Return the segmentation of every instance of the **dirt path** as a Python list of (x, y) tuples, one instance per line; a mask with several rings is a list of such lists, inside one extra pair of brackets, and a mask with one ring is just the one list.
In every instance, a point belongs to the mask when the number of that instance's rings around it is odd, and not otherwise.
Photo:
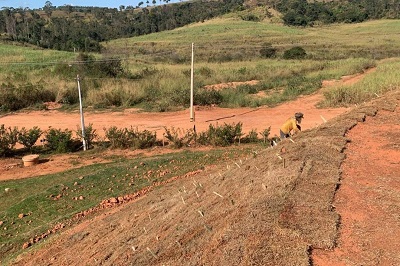
[(367, 117), (366, 122), (360, 123), (348, 133), (348, 137), (351, 141), (348, 145), (346, 153), (347, 157), (342, 167), (343, 172), (341, 185), (335, 198), (334, 206), (341, 217), (340, 234), (338, 241), (338, 247), (332, 251), (314, 250), (314, 265), (318, 266), (363, 265), (400, 265), (400, 141), (400, 110), (398, 106), (395, 112), (381, 111), (374, 117)]
[[(271, 126), (271, 135), (279, 135), (279, 127), (287, 118), (294, 115), (294, 113), (299, 111), (304, 113), (303, 128), (307, 129), (323, 123), (323, 118), (328, 120), (346, 111), (348, 108), (338, 108), (318, 109), (314, 106), (323, 98), (321, 94), (315, 94), (310, 96), (304, 96), (294, 101), (283, 104), (274, 108), (263, 107), (259, 108), (244, 108), (236, 109), (212, 107), (204, 108), (196, 108), (195, 115), (195, 122), (190, 122), (189, 110), (176, 112), (154, 113), (139, 112), (136, 110), (126, 110), (122, 112), (89, 112), (84, 114), (85, 125), (93, 124), (93, 128), (96, 129), (99, 134), (104, 135), (104, 128), (108, 128), (114, 126), (121, 128), (137, 127), (141, 130), (146, 129), (157, 132), (160, 137), (164, 131), (164, 127), (170, 128), (191, 129), (194, 125), (199, 132), (204, 131), (208, 129), (209, 124), (227, 124), (243, 122), (243, 132), (246, 133), (253, 129), (260, 131)], [(69, 129), (75, 131), (80, 127), (80, 116), (78, 111), (71, 113), (67, 113), (54, 110), (47, 111), (34, 111), (27, 113), (17, 113), (4, 116), (0, 118), (0, 124), (4, 124), (7, 126), (13, 126), (29, 128), (36, 126), (44, 130), (51, 126), (52, 128)]]
[[(104, 129), (113, 126), (120, 128), (136, 127), (140, 130), (147, 129), (156, 132), (159, 139), (165, 131), (163, 127), (187, 130), (196, 127), (197, 133), (207, 130), (210, 124), (219, 125), (243, 122), (243, 132), (246, 134), (255, 129), (260, 132), (271, 126), (270, 137), (279, 135), (279, 128), (285, 120), (296, 112), (303, 112), (305, 116), (302, 122), (302, 129), (306, 130), (317, 126), (349, 110), (351, 108), (325, 108), (319, 109), (315, 106), (324, 98), (321, 92), (312, 95), (300, 97), (294, 101), (288, 102), (273, 108), (264, 107), (258, 108), (244, 108), (236, 109), (212, 107), (204, 108), (197, 108), (195, 115), (195, 122), (190, 122), (189, 110), (161, 113), (147, 113), (129, 109), (122, 112), (89, 112), (84, 114), (86, 125), (92, 124), (100, 136), (104, 136)], [(38, 165), (33, 168), (21, 168), (22, 162), (20, 158), (15, 158), (0, 160), (0, 180), (15, 179), (56, 172), (96, 162), (104, 162), (103, 157), (95, 157), (81, 161), (79, 153), (74, 155), (63, 155), (51, 156), (48, 162)], [(63, 130), (67, 129), (75, 131), (80, 127), (80, 115), (78, 110), (72, 113), (67, 113), (56, 110), (20, 112), (0, 117), (0, 123), (6, 126), (32, 128), (36, 125), (44, 131), (50, 127)], [(360, 74), (343, 78), (342, 81), (324, 81), (324, 87), (328, 87), (341, 82), (349, 84), (358, 81), (366, 74)], [(131, 156), (139, 152), (127, 152)], [(162, 152), (159, 149), (153, 152)]]

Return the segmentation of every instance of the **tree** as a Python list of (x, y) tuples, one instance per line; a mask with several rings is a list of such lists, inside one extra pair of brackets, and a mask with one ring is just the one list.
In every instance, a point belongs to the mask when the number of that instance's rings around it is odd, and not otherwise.
[(53, 5), (50, 1), (46, 1), (43, 9), (44, 9), (45, 12), (49, 19), (51, 19), (52, 9), (53, 9)]

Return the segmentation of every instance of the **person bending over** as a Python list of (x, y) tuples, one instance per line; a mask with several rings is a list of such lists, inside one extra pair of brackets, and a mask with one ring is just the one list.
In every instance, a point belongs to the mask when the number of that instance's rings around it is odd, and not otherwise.
[(291, 117), (281, 126), (280, 131), (280, 138), (282, 139), (287, 138), (301, 131), (301, 125), (300, 127), (301, 122), (304, 117), (303, 113), (299, 112), (295, 113), (294, 117)]

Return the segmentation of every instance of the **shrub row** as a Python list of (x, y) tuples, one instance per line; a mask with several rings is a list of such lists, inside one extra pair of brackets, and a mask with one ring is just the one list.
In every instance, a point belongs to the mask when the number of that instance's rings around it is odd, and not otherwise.
[[(91, 124), (85, 128), (85, 141), (88, 148), (93, 148), (95, 143), (113, 149), (143, 149), (156, 146), (167, 145), (176, 148), (195, 145), (228, 146), (237, 143), (271, 142), (268, 138), (270, 131), (270, 127), (261, 132), (257, 133), (255, 129), (251, 130), (248, 134), (242, 133), (242, 122), (235, 124), (214, 125), (210, 124), (208, 129), (204, 132), (197, 133), (195, 129), (191, 129), (187, 130), (164, 127), (163, 141), (157, 140), (156, 132), (145, 130), (141, 131), (137, 128), (118, 128), (114, 126), (108, 128), (104, 128), (106, 140), (98, 140), (98, 135)], [(6, 127), (0, 124), (0, 156), (12, 155), (16, 144), (18, 143), (24, 146), (22, 152), (50, 152), (61, 153), (77, 151), (83, 147), (82, 141), (83, 137), (82, 131), (78, 128), (75, 133), (76, 138), (73, 137), (73, 132), (70, 130), (55, 129), (50, 127), (48, 130), (44, 131), (37, 127), (29, 129), (23, 127), (20, 131), (17, 127)], [(39, 138), (42, 145), (38, 146)], [(260, 140), (258, 134), (262, 137)]]

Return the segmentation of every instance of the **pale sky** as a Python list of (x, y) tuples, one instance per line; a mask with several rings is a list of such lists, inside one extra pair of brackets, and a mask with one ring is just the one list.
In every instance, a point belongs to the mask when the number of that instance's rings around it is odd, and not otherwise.
[[(139, 2), (143, 2), (142, 8), (146, 6), (146, 0), (88, 0), (84, 1), (80, 0), (54, 0), (49, 2), (51, 2), (53, 6), (62, 6), (66, 5), (79, 6), (86, 6), (105, 7), (118, 8), (122, 5), (126, 6), (130, 5), (134, 7), (138, 5)], [(0, 8), (4, 7), (23, 8), (29, 7), (27, 8), (33, 9), (42, 8), (45, 4), (47, 0), (0, 0)], [(160, 4), (160, 0), (157, 0), (157, 4)], [(170, 1), (170, 3), (177, 2), (179, 1)], [(152, 0), (150, 0), (150, 5), (152, 5)]]

